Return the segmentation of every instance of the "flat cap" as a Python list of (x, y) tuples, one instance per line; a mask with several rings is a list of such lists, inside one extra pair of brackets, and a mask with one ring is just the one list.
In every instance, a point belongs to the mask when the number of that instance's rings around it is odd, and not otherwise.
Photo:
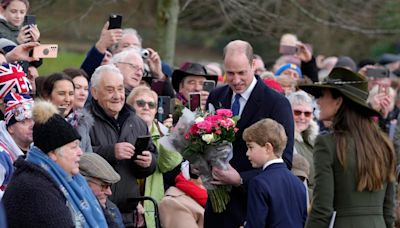
[(95, 153), (83, 153), (80, 160), (79, 165), (80, 173), (85, 177), (95, 178), (100, 180), (106, 183), (113, 184), (119, 181), (120, 180), (120, 176), (106, 160), (99, 155)]

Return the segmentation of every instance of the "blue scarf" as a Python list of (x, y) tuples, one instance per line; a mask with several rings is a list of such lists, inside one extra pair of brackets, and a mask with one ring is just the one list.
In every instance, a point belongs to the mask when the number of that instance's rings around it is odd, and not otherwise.
[(83, 176), (79, 174), (71, 176), (62, 169), (57, 163), (52, 160), (37, 147), (33, 146), (29, 152), (26, 160), (39, 166), (48, 172), (53, 178), (56, 183), (67, 200), (67, 205), (70, 209), (74, 221), (75, 227), (108, 227), (103, 213), (98, 201), (91, 190)]

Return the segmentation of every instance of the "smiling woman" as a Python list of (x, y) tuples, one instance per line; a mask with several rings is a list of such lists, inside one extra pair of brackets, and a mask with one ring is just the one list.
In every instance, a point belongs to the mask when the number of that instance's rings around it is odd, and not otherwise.
[(314, 186), (314, 170), (313, 153), (314, 143), (317, 136), (319, 132), (319, 128), (317, 123), (312, 119), (314, 118), (313, 111), (313, 101), (311, 97), (305, 92), (300, 90), (289, 95), (288, 99), (291, 105), (293, 112), (293, 116), (295, 124), (295, 151), (301, 155), (306, 158), (306, 159), (310, 165), (310, 169), (308, 183), (307, 181), (308, 187), (309, 199), (311, 199)]
[[(92, 116), (87, 110), (83, 108), (84, 101), (86, 101), (87, 95), (83, 95), (84, 98), (79, 107), (74, 108), (75, 100), (75, 95), (76, 87), (73, 80), (66, 74), (62, 72), (58, 72), (51, 75), (47, 77), (43, 84), (41, 96), (55, 105), (59, 109), (60, 113), (79, 133), (82, 137), (80, 144), (81, 149), (85, 152), (92, 152), (93, 150), (91, 144), (89, 133), (94, 121)], [(79, 85), (77, 80), (78, 86), (85, 87), (84, 83), (80, 84)], [(87, 82), (84, 77), (83, 82)], [(80, 77), (76, 77), (73, 79), (78, 79)], [(82, 96), (78, 97), (81, 98)]]

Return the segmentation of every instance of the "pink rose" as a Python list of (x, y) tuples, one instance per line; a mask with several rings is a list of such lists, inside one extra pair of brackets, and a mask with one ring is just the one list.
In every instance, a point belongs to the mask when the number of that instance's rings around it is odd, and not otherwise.
[(213, 123), (213, 124), (217, 124), (220, 119), (221, 121), (222, 117), (223, 116), (213, 115), (212, 116), (208, 116), (204, 119), (207, 121), (209, 121)]
[(228, 129), (230, 127), (234, 126), (234, 121), (228, 118), (229, 119), (224, 119), (220, 121), (220, 125), (225, 128)]
[(229, 117), (229, 118), (233, 116), (231, 115), (233, 115), (231, 110), (229, 109), (218, 109), (217, 111), (216, 109), (216, 114), (219, 116), (225, 117)]
[(206, 121), (202, 121), (197, 123), (197, 127), (201, 130), (202, 130), (206, 133), (211, 133), (213, 125), (212, 122), (208, 121), (204, 120)]

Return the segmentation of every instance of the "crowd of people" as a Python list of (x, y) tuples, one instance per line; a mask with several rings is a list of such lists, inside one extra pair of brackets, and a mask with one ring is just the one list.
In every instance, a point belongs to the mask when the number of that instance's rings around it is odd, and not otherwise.
[[(314, 56), (312, 45), (301, 42), (294, 34), (283, 34), (277, 52), (281, 56), (269, 67), (246, 40), (233, 40), (225, 45), (220, 63), (186, 61), (178, 67), (171, 66), (163, 61), (155, 49), (142, 47), (142, 39), (137, 30), (130, 28), (108, 29), (109, 21), (104, 24), (98, 40), (90, 49), (80, 67), (63, 69), (50, 75), (39, 75), (37, 69), (43, 60), (31, 56), (30, 52), (39, 45), (40, 32), (38, 25), (23, 25), (24, 17), (29, 10), (29, 0), (1, 0), (0, 35), (0, 115), (0, 227), (163, 227), (167, 228), (192, 227), (294, 227), (394, 227), (400, 219), (397, 190), (400, 146), (400, 103), (398, 97), (400, 69), (400, 55), (384, 54), (378, 61), (364, 60), (357, 65), (349, 56)], [(212, 185), (230, 185), (230, 201), (222, 212), (215, 212), (197, 169), (182, 157), (181, 151), (173, 151), (161, 142), (160, 138), (169, 135), (185, 109), (209, 110), (211, 106), (216, 109), (231, 109), (234, 115), (239, 117), (233, 145), (233, 155), (225, 169), (212, 167)], [(148, 139), (142, 149), (136, 142)]]

